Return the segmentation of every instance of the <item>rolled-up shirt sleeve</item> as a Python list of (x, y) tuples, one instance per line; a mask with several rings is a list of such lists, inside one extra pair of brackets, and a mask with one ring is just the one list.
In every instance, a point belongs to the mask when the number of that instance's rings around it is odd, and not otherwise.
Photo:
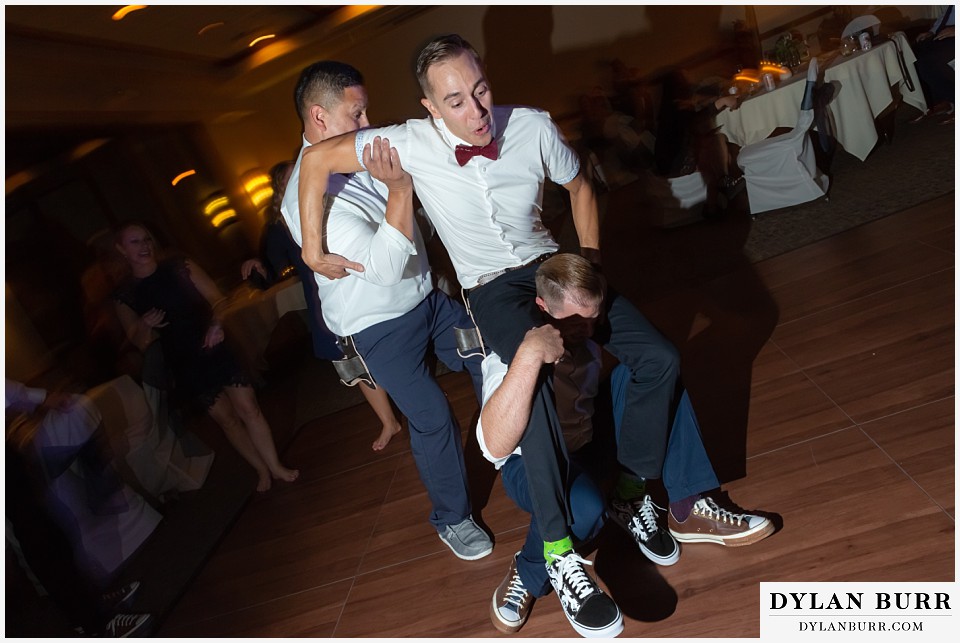
[(406, 124), (399, 124), (383, 127), (371, 128), (359, 130), (355, 139), (355, 148), (358, 162), (363, 169), (367, 169), (363, 161), (363, 150), (367, 144), (372, 145), (374, 138), (378, 136), (389, 140), (392, 147), (396, 148), (400, 155), (401, 163), (407, 155), (406, 144), (408, 137), (407, 133), (408, 129)]
[(577, 154), (566, 140), (553, 120), (547, 117), (547, 123), (541, 128), (541, 146), (543, 158), (546, 168), (547, 176), (555, 183), (563, 185), (575, 179), (580, 170), (580, 161)]
[[(328, 248), (330, 252), (348, 257), (364, 266), (364, 272), (348, 271), (356, 277), (377, 285), (390, 286), (399, 282), (410, 267), (410, 257), (418, 254), (417, 246), (400, 232), (385, 221), (378, 223), (362, 215), (362, 207), (378, 207), (375, 202), (363, 204), (349, 202), (337, 204), (334, 198), (326, 227)], [(379, 207), (386, 207), (384, 201)]]
[(482, 395), (481, 416), (478, 420), (476, 430), (478, 442), (484, 457), (493, 464), (498, 471), (512, 455), (520, 455), (521, 451), (519, 446), (510, 454), (501, 458), (494, 457), (488, 449), (484, 439), (482, 423), (482, 407), (486, 405), (503, 381), (507, 372), (507, 366), (495, 353), (491, 353), (484, 358), (482, 365)]

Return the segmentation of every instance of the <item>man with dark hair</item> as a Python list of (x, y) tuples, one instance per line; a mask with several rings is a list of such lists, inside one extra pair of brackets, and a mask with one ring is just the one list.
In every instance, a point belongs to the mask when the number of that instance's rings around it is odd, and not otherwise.
[[(564, 439), (572, 460), (570, 493), (574, 535), (582, 542), (594, 537), (604, 522), (605, 499), (598, 482), (584, 471), (597, 471), (597, 453), (585, 447), (593, 441), (595, 399), (599, 389), (601, 366), (601, 347), (591, 339), (602, 311), (605, 287), (603, 278), (586, 259), (574, 254), (557, 254), (540, 265), (536, 275), (537, 293), (535, 301), (547, 324), (528, 331), (509, 367), (495, 354), (488, 354), (483, 363), (484, 380), (483, 404), (476, 434), (484, 456), (498, 467), (508, 495), (524, 510), (532, 513), (522, 459), (527, 455), (519, 446), (533, 385), (541, 365), (555, 363), (553, 379)], [(719, 506), (705, 493), (720, 486), (702, 443), (699, 426), (687, 393), (678, 384), (672, 428), (623, 422), (626, 400), (623, 392), (630, 370), (619, 364), (610, 376), (617, 441), (622, 447), (628, 435), (627, 448), (644, 448), (664, 452), (660, 444), (667, 445), (660, 467), (669, 502), (669, 533), (682, 543), (710, 542), (727, 546), (740, 546), (754, 544), (772, 533), (775, 526), (766, 517), (732, 512)], [(512, 560), (507, 575), (495, 591), (489, 612), (495, 628), (506, 633), (516, 632), (525, 624), (534, 600), (550, 591), (548, 573), (540, 562), (538, 524), (533, 515), (525, 544)], [(584, 636), (614, 635), (619, 631), (599, 631), (571, 618), (574, 628)], [(639, 519), (656, 521), (656, 513), (644, 511)], [(678, 550), (661, 564), (672, 564), (680, 557)], [(652, 504), (644, 488), (639, 490), (646, 504)], [(562, 601), (576, 601), (577, 595), (561, 596)], [(613, 520), (622, 521), (623, 515), (612, 513)], [(628, 456), (621, 447), (617, 457)]]
[[(357, 356), (377, 385), (383, 386), (409, 422), (411, 450), (433, 508), (430, 518), (442, 541), (461, 559), (474, 560), (488, 555), (494, 546), (488, 535), (476, 525), (472, 517), (459, 427), (443, 392), (432, 375), (426, 356), (429, 346), (451, 370), (469, 370), (479, 399), (481, 379), (479, 355), (464, 358), (458, 351), (454, 327), (469, 327), (465, 308), (434, 287), (424, 244), (414, 219), (412, 182), (395, 157), (378, 142), (363, 152), (371, 173), (331, 176), (325, 211), (325, 250), (360, 258), (367, 269), (336, 280), (316, 275), (325, 321), (346, 349)], [(367, 96), (360, 73), (345, 63), (323, 61), (305, 68), (295, 93), (299, 113), (304, 119), (304, 145), (291, 177), (281, 209), (295, 242), (301, 245), (310, 232), (302, 228), (297, 196), (301, 163), (311, 144), (367, 126)]]
[[(567, 189), (582, 254), (599, 265), (599, 222), (596, 198), (589, 179), (583, 175), (579, 159), (548, 114), (534, 108), (493, 105), (491, 89), (477, 52), (461, 36), (449, 35), (431, 40), (418, 57), (417, 72), (429, 117), (389, 127), (366, 130), (315, 145), (304, 154), (300, 200), (305, 261), (319, 272), (330, 270), (322, 243), (323, 202), (331, 172), (359, 172), (365, 168), (362, 150), (379, 137), (389, 139), (411, 176), (423, 207), (447, 249), (486, 347), (510, 363), (527, 330), (544, 322), (535, 304), (534, 273), (538, 265), (557, 251), (558, 245), (540, 218), (544, 182), (549, 179)], [(544, 562), (557, 589), (588, 578), (571, 542), (567, 501), (567, 457), (554, 404), (549, 365), (539, 370), (529, 422), (521, 440), (533, 507), (543, 538)], [(666, 426), (679, 362), (676, 349), (624, 298), (612, 293), (606, 299), (605, 319), (597, 339), (631, 371), (626, 422)], [(668, 560), (677, 546), (661, 526), (639, 519), (654, 510), (648, 502), (633, 500), (617, 506), (630, 517), (631, 531), (639, 547), (655, 560)], [(630, 449), (619, 484), (625, 489), (637, 488), (645, 477), (658, 476), (661, 453)], [(568, 619), (610, 618), (613, 628), (620, 612), (604, 609), (592, 615), (571, 603), (566, 605)], [(344, 271), (339, 268), (323, 273), (334, 278)]]

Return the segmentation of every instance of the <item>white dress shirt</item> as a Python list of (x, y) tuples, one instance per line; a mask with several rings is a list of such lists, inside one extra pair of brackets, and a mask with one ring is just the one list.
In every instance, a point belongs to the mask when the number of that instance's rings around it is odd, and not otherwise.
[[(481, 363), (482, 377), (482, 395), (481, 410), (489, 401), (493, 394), (502, 383), (508, 370), (507, 366), (496, 353), (490, 351)], [(499, 470), (511, 455), (521, 455), (521, 450), (519, 446), (510, 454), (501, 458), (497, 458), (491, 454), (484, 440), (481, 415), (477, 422), (476, 433), (479, 445), (483, 455), (486, 459), (494, 464), (495, 468)]]
[(299, 196), (299, 175), (304, 150), (310, 145), (305, 136), (302, 136), (302, 145), (287, 184), (281, 206), (281, 213), (289, 231), (296, 244), (302, 248), (302, 235), (300, 223)]
[[(331, 280), (315, 273), (324, 320), (331, 331), (341, 337), (357, 333), (378, 323), (400, 317), (420, 304), (433, 289), (425, 245), (415, 224), (413, 243), (385, 221), (388, 188), (365, 172), (350, 175), (336, 174), (330, 176), (325, 204), (329, 211), (325, 217), (325, 245), (328, 252), (344, 256), (363, 265), (365, 272), (350, 271), (347, 277)], [(281, 212), (296, 243), (302, 247), (298, 197), (299, 172), (303, 151), (310, 144), (305, 140), (289, 181), (281, 208)]]
[(494, 161), (478, 155), (462, 167), (456, 162), (454, 147), (465, 142), (452, 135), (441, 120), (429, 118), (411, 120), (399, 125), (358, 131), (356, 141), (357, 158), (362, 165), (362, 149), (377, 136), (388, 138), (398, 152), (404, 168), (413, 177), (415, 190), (427, 214), (446, 247), (462, 287), (473, 288), (480, 276), (506, 268), (521, 266), (547, 252), (556, 251), (559, 247), (541, 220), (543, 185), (546, 178), (562, 185), (574, 179), (580, 170), (579, 158), (546, 112), (524, 107), (497, 106), (493, 108), (495, 138), (499, 147), (499, 157)]

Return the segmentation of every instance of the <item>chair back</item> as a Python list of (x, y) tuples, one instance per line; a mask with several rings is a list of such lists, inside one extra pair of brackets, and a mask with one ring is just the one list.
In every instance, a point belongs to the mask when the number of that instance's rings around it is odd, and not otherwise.
[(863, 31), (870, 29), (874, 36), (878, 36), (881, 23), (879, 19), (874, 15), (870, 14), (866, 14), (855, 18), (848, 23), (842, 33), (841, 38), (845, 38)]
[(814, 105), (814, 95), (818, 80), (819, 72), (818, 62), (816, 57), (811, 57), (808, 68), (806, 84), (803, 97), (801, 103), (801, 111), (813, 110)]
[(833, 84), (829, 83), (825, 83), (815, 88), (813, 111), (821, 150), (828, 154), (832, 154), (834, 147), (834, 140), (836, 135), (832, 120), (831, 120), (828, 106), (835, 94), (835, 88)]

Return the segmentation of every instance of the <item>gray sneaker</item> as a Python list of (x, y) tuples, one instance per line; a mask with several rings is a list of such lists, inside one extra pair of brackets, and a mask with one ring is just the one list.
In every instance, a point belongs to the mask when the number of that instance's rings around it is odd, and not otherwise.
[(493, 544), (488, 535), (476, 525), (471, 516), (469, 516), (459, 524), (445, 526), (439, 534), (440, 539), (450, 548), (457, 557), (466, 560), (475, 560), (489, 555), (493, 549)]

